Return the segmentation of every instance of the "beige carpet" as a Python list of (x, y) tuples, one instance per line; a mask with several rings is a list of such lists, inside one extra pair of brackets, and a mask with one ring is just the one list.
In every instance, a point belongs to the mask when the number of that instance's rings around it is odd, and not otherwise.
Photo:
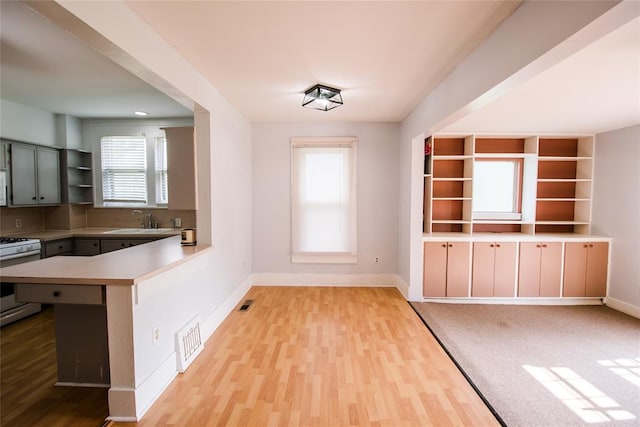
[(603, 306), (524, 306), (422, 303), (411, 303), (414, 308), (507, 426), (640, 426), (640, 320)]

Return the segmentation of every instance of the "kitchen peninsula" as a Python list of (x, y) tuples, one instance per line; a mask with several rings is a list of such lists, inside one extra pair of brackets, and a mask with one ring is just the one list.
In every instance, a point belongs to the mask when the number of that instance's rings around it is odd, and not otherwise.
[[(76, 317), (83, 314), (103, 322), (102, 332), (90, 327), (88, 335), (105, 335), (108, 354), (108, 365), (103, 386), (109, 386), (109, 418), (118, 421), (137, 421), (177, 373), (174, 339), (174, 334), (197, 313), (190, 312), (189, 304), (179, 305), (191, 278), (205, 267), (206, 257), (198, 256), (211, 250), (211, 245), (181, 246), (181, 237), (167, 232), (168, 237), (141, 245), (93, 256), (58, 256), (4, 268), (0, 272), (3, 281), (16, 283), (17, 298), (37, 302), (54, 304), (56, 315), (56, 339), (66, 342), (75, 338), (67, 329), (78, 323)], [(74, 347), (73, 342), (65, 347), (65, 355), (61, 355), (58, 347), (59, 382), (67, 385), (75, 383), (65, 378), (78, 374), (79, 359), (67, 360)], [(93, 381), (74, 381), (80, 383), (100, 384), (100, 379)], [(60, 238), (52, 234), (49, 239)], [(60, 366), (65, 366), (62, 373)]]

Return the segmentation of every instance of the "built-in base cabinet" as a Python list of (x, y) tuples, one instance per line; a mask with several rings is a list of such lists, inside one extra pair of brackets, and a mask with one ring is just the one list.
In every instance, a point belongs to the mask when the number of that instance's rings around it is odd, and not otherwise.
[(423, 290), (425, 297), (461, 297), (468, 296), (469, 281), (470, 253), (470, 242), (425, 242), (424, 249), (424, 279)]
[(518, 297), (560, 297), (561, 293), (562, 271), (562, 242), (521, 242), (520, 246), (518, 292)]
[(473, 297), (513, 297), (515, 292), (517, 242), (474, 242), (473, 247), (472, 294)]
[(424, 258), (423, 297), (428, 298), (457, 297), (548, 298), (605, 297), (607, 289), (609, 241), (551, 241), (486, 241), (482, 239), (475, 241), (425, 241), (424, 246)]
[(568, 297), (598, 297), (605, 296), (608, 268), (608, 244), (605, 242), (575, 242), (577, 243), (566, 243), (565, 254), (564, 285), (563, 296)]

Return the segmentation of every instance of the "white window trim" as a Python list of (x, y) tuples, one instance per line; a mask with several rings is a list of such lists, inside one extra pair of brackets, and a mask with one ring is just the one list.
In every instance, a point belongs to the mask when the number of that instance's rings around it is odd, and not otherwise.
[(472, 211), (472, 220), (489, 221), (511, 221), (515, 222), (523, 220), (522, 219), (521, 207), (518, 202), (522, 196), (522, 183), (521, 183), (523, 171), (522, 169), (523, 165), (518, 159), (510, 158), (503, 159), (493, 159), (481, 160), (479, 161), (506, 162), (516, 162), (515, 177), (512, 200), (513, 200), (513, 212), (486, 212)]
[[(357, 264), (357, 137), (292, 137), (290, 147), (290, 200), (291, 236), (290, 247), (292, 248), (291, 257), (291, 263), (328, 264)], [(294, 157), (294, 149), (302, 147), (335, 147), (338, 146), (347, 146), (352, 148), (351, 165), (351, 199), (350, 220), (352, 225), (350, 239), (353, 251), (349, 252), (293, 252), (295, 236), (295, 218), (294, 207), (296, 204), (296, 195), (294, 190), (295, 174), (293, 161)]]
[(496, 212), (495, 212), (473, 212), (473, 219), (478, 220), (485, 220), (489, 221), (494, 220), (499, 221), (497, 220), (512, 221), (520, 221), (522, 217), (521, 213)]
[(95, 183), (94, 206), (100, 208), (168, 208), (168, 203), (157, 203), (156, 200), (157, 191), (156, 186), (156, 172), (155, 168), (156, 164), (155, 152), (156, 148), (156, 138), (165, 136), (163, 131), (149, 133), (143, 132), (128, 132), (126, 136), (144, 136), (146, 139), (147, 151), (146, 149), (147, 167), (147, 203), (103, 201), (102, 182), (101, 155), (100, 141), (102, 137), (112, 136), (116, 133), (124, 134), (126, 131), (121, 130), (116, 132), (103, 132), (97, 136), (97, 146), (94, 164), (94, 181)]

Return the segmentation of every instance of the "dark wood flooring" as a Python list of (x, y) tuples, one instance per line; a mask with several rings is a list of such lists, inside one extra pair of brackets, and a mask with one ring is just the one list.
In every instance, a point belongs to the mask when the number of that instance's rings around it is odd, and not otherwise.
[(42, 312), (4, 327), (0, 329), (0, 423), (2, 427), (42, 426), (53, 427), (57, 426), (92, 427), (103, 425), (108, 414), (107, 388), (60, 387), (54, 385), (56, 381), (56, 358), (53, 307), (45, 307)]

